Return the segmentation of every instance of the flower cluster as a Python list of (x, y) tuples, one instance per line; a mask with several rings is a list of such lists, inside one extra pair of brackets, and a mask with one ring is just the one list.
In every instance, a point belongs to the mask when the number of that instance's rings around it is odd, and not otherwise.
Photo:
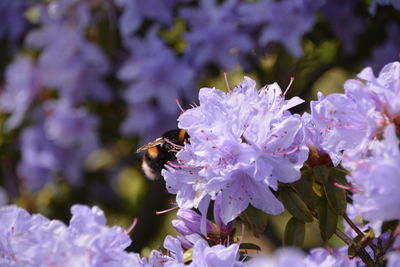
[(390, 125), (386, 127), (383, 140), (372, 142), (368, 156), (353, 163), (351, 168), (352, 172), (349, 179), (358, 190), (353, 197), (354, 204), (360, 211), (363, 217), (371, 222), (393, 220), (400, 219), (400, 206), (399, 208), (400, 199), (398, 193), (400, 189), (399, 173), (400, 169), (400, 156), (399, 141), (396, 135), (396, 131), (394, 125)]
[(0, 3), (0, 39), (7, 39), (11, 41), (15, 44), (17, 43), (27, 29), (28, 27), (28, 22), (23, 18), (23, 14), (28, 6), (27, 1), (21, 0), (5, 0)]
[[(361, 261), (377, 263), (386, 260), (389, 266), (397, 266), (400, 245), (399, 228), (396, 224), (390, 231), (385, 231), (382, 222), (400, 220), (399, 199), (397, 194), (400, 189), (398, 176), (400, 163), (399, 129), (400, 103), (400, 62), (394, 62), (385, 66), (376, 78), (368, 67), (357, 76), (363, 80), (350, 80), (345, 82), (345, 94), (331, 94), (311, 103), (311, 114), (292, 114), (289, 109), (303, 102), (298, 96), (285, 101), (286, 89), (284, 93), (276, 83), (257, 89), (255, 81), (247, 77), (233, 89), (223, 92), (214, 88), (202, 88), (199, 93), (199, 104), (183, 112), (179, 118), (179, 126), (189, 134), (190, 140), (177, 154), (177, 162), (169, 162), (162, 172), (169, 192), (177, 195), (176, 200), (181, 208), (172, 224), (181, 235), (177, 237), (166, 236), (163, 250), (153, 250), (147, 259), (125, 251), (131, 242), (127, 232), (118, 226), (107, 227), (104, 214), (99, 208), (76, 205), (71, 208), (72, 217), (68, 226), (58, 221), (52, 221), (40, 215), (31, 215), (17, 206), (4, 206), (0, 208), (0, 224), (4, 226), (0, 232), (0, 263), (12, 266), (56, 265), (61, 262), (68, 265), (169, 266), (300, 266), (361, 266)], [(339, 232), (348, 245), (333, 249), (315, 248), (307, 255), (297, 249), (281, 249), (271, 256), (261, 256), (250, 259), (242, 258), (240, 253), (242, 238), (236, 237), (235, 220), (250, 204), (267, 214), (278, 214), (285, 208), (272, 191), (279, 190), (278, 184), (289, 183), (294, 186), (301, 177), (301, 169), (309, 156), (309, 146), (313, 146), (320, 153), (328, 153), (335, 165), (341, 164), (351, 172), (347, 177), (353, 205), (348, 205), (344, 224), (345, 232)], [(77, 161), (81, 161), (80, 152), (93, 149), (97, 142), (92, 130), (98, 122), (82, 109), (72, 108), (70, 102), (47, 101), (46, 107), (37, 110), (36, 116), (47, 116), (45, 122), (29, 128), (23, 134), (22, 145), (27, 147), (20, 170), (28, 177), (41, 176), (44, 184), (50, 172), (69, 171), (72, 178), (79, 174), (70, 160), (57, 161), (70, 152)], [(337, 208), (331, 197), (327, 181), (321, 181), (324, 191), (321, 195), (330, 201), (328, 205)], [(211, 200), (214, 201), (214, 223), (205, 217)], [(354, 222), (359, 214), (369, 224)], [(299, 225), (304, 223), (293, 212), (289, 210)], [(365, 231), (372, 231), (377, 237), (365, 236)], [(352, 249), (357, 251), (355, 257), (349, 258)], [(358, 238), (367, 243), (354, 243)], [(23, 169), (31, 164), (34, 169)], [(386, 253), (385, 259), (378, 253)], [(68, 150), (77, 146), (82, 149)], [(201, 214), (191, 209), (198, 208)], [(320, 209), (316, 217), (320, 220)], [(313, 208), (311, 204), (304, 209)], [(80, 135), (71, 134), (80, 131)], [(358, 254), (357, 249), (365, 253)]]
[(260, 1), (256, 3), (244, 3), (238, 6), (239, 13), (242, 17), (241, 19), (245, 25), (248, 24), (253, 27), (261, 26), (262, 30), (258, 41), (260, 45), (264, 46), (269, 43), (274, 42), (279, 42), (292, 54), (297, 57), (302, 56), (301, 42), (300, 44), (301, 37), (312, 29), (315, 23), (315, 18), (313, 14), (322, 6), (323, 1), (311, 1), (307, 0), (291, 1), (277, 1), (269, 0), (267, 1)]
[(37, 190), (46, 184), (52, 181), (52, 178), (58, 173), (62, 173), (66, 175), (71, 183), (77, 185), (81, 183), (81, 179), (82, 173), (81, 169), (87, 157), (99, 144), (98, 138), (95, 132), (98, 124), (98, 119), (91, 115), (83, 108), (73, 108), (68, 102), (47, 102), (44, 112), (45, 122), (26, 128), (22, 134), (20, 139), (22, 151), (22, 158), (18, 168), (18, 173), (24, 180), (29, 189), (33, 190)]
[(140, 258), (136, 254), (130, 253), (124, 251), (131, 242), (127, 233), (120, 227), (116, 226), (110, 227), (106, 226), (106, 219), (102, 210), (96, 207), (91, 208), (81, 205), (74, 205), (71, 209), (72, 217), (68, 226), (60, 221), (54, 220), (50, 220), (39, 214), (31, 215), (24, 210), (15, 206), (4, 206), (0, 208), (0, 220), (2, 227), (0, 231), (0, 265), (5, 266), (94, 266), (135, 266), (135, 262), (139, 262)]
[[(193, 91), (192, 84), (194, 74), (189, 64), (179, 60), (172, 49), (167, 47), (158, 37), (155, 27), (147, 35), (145, 39), (133, 38), (125, 40), (125, 45), (131, 54), (130, 58), (123, 64), (118, 73), (119, 78), (123, 81), (129, 84), (123, 96), (129, 107), (129, 114), (122, 126), (121, 131), (126, 134), (133, 133), (146, 133), (150, 128), (150, 132), (161, 132), (166, 130), (172, 122), (176, 120), (177, 108), (175, 105), (171, 105), (176, 99), (183, 98), (190, 99)], [(176, 80), (175, 73), (179, 73), (180, 78)], [(159, 104), (156, 106), (151, 104), (152, 100)], [(147, 138), (153, 138), (156, 136), (148, 136)], [(156, 127), (157, 130), (151, 129)]]
[[(301, 251), (293, 248), (280, 249), (273, 256), (259, 256), (246, 261), (239, 261), (239, 244), (220, 244), (210, 245), (204, 240), (195, 236), (188, 237), (193, 243), (192, 247), (193, 251), (191, 260), (185, 259), (181, 241), (171, 236), (167, 236), (164, 241), (165, 254), (159, 250), (153, 250), (147, 258), (141, 258), (137, 253), (129, 253), (125, 251), (131, 242), (127, 231), (118, 226), (106, 227), (106, 219), (102, 210), (97, 207), (90, 207), (82, 205), (74, 205), (71, 209), (72, 217), (68, 225), (56, 220), (50, 220), (39, 214), (31, 215), (23, 209), (13, 206), (6, 206), (0, 207), (0, 221), (3, 227), (0, 233), (0, 264), (10, 266), (52, 266), (56, 265), (67, 266), (79, 265), (88, 266), (141, 266), (145, 267), (156, 266), (190, 266), (194, 267), (205, 266), (274, 266), (278, 267), (291, 266), (301, 267), (324, 266), (360, 266), (360, 262), (356, 259), (352, 260), (348, 259), (346, 247), (329, 251), (322, 248), (313, 249), (308, 256)], [(388, 266), (397, 266), (398, 258), (398, 253), (391, 253), (388, 257)]]
[[(39, 214), (31, 215), (23, 209), (15, 206), (6, 206), (0, 207), (0, 222), (2, 226), (0, 233), (0, 265), (5, 266), (116, 266), (148, 267), (153, 266), (184, 266), (183, 250), (179, 240), (168, 235), (164, 242), (164, 247), (169, 251), (169, 255), (163, 255), (161, 251), (155, 250), (151, 252), (149, 258), (142, 258), (137, 254), (124, 251), (131, 243), (128, 232), (118, 226), (107, 227), (103, 211), (96, 206), (91, 208), (83, 205), (74, 205), (71, 209), (72, 217), (68, 225), (56, 220), (50, 220)], [(238, 258), (238, 243), (227, 246), (220, 245), (210, 246), (203, 240), (196, 240), (193, 249), (193, 259), (189, 265), (193, 267), (202, 266), (219, 266), (223, 265), (234, 266), (242, 266)]]
[[(49, 99), (58, 99), (60, 103), (69, 102), (71, 107), (78, 109), (91, 104), (100, 105), (111, 103), (122, 107), (118, 109), (118, 115), (125, 115), (115, 127), (125, 137), (144, 136), (142, 142), (148, 141), (171, 128), (178, 113), (173, 100), (178, 98), (187, 104), (193, 100), (195, 84), (212, 75), (217, 70), (233, 70), (238, 66), (251, 70), (259, 67), (264, 56), (275, 51), (278, 43), (296, 59), (303, 55), (303, 36), (325, 22), (341, 40), (344, 50), (351, 54), (357, 44), (357, 38), (366, 29), (366, 22), (359, 11), (360, 1), (291, 0), (241, 1), (231, 0), (219, 1), (215, 0), (195, 1), (191, 0), (145, 1), (132, 0), (100, 1), (85, 1), (67, 0), (43, 1), (4, 0), (0, 6), (0, 39), (10, 42), (13, 61), (6, 67), (5, 83), (0, 98), (0, 110), (10, 115), (6, 122), (6, 131), (21, 129), (27, 131), (27, 126), (38, 127), (47, 117), (40, 111)], [(387, 40), (378, 47), (373, 56), (373, 65), (378, 66), (397, 57), (397, 24), (388, 24)], [(374, 15), (377, 6), (390, 4), (396, 9), (399, 5), (392, 1), (372, 1), (370, 8)], [(47, 172), (52, 174), (42, 181), (52, 181), (56, 172), (49, 169), (61, 169), (50, 165)], [(72, 181), (79, 180), (61, 170), (61, 175)], [(77, 164), (74, 168), (83, 172), (83, 164)], [(30, 187), (38, 189), (47, 183), (38, 182), (38, 186)], [(27, 153), (25, 147), (21, 150), (24, 158)], [(317, 20), (319, 13), (323, 14), (323, 20)]]
[[(0, 4), (0, 70), (4, 71), (0, 94), (1, 161), (0, 188), (0, 266), (11, 266), (281, 266), (398, 266), (400, 261), (400, 178), (400, 62), (385, 63), (398, 59), (400, 26), (395, 23), (400, 5), (395, 0), (350, 1), (306, 0), (267, 0), (261, 1), (215, 0), (117, 0), (113, 1), (71, 0), (3, 0)], [(173, 125), (180, 107), (182, 112), (178, 119), (178, 126), (187, 137), (183, 145), (178, 145), (164, 136), (145, 148), (161, 142), (169, 143), (172, 149), (167, 152), (176, 160), (167, 162), (162, 172), (169, 193), (176, 194), (177, 218), (171, 222), (180, 235), (165, 237), (163, 249), (151, 251), (147, 258), (131, 252), (129, 232), (118, 226), (108, 227), (102, 210), (81, 205), (72, 205), (69, 225), (38, 214), (32, 215), (18, 206), (4, 206), (8, 203), (22, 203), (34, 210), (46, 200), (53, 209), (58, 203), (47, 197), (59, 197), (56, 185), (35, 196), (37, 191), (64, 178), (69, 182), (68, 189), (90, 183), (101, 186), (114, 196), (120, 194), (109, 177), (117, 177), (123, 182), (141, 176), (125, 167), (137, 159), (127, 151), (134, 144), (150, 140)], [(275, 83), (257, 89), (255, 81), (247, 77), (232, 90), (227, 82), (227, 92), (211, 88), (200, 88), (198, 105), (193, 101), (195, 86), (216, 77), (224, 70), (250, 73), (260, 80), (273, 73), (279, 81), (292, 74), (307, 78), (298, 88), (303, 99), (306, 91), (322, 80), (327, 70), (345, 66), (349, 70), (366, 61), (376, 70), (381, 69), (377, 77), (370, 66), (362, 70), (355, 79), (345, 81), (345, 93), (318, 94), (318, 99), (311, 102), (310, 113), (294, 114), (289, 110), (304, 102), (300, 97), (285, 99), (292, 80), (285, 91)], [(257, 249), (258, 245), (245, 243), (245, 225), (255, 232), (264, 229), (264, 217), (282, 213), (286, 209), (291, 217), (286, 225), (283, 241), (287, 246), (304, 244), (306, 224), (317, 220), (321, 238), (327, 242), (334, 234), (347, 244), (337, 248), (313, 248), (308, 255), (296, 249), (280, 249), (273, 255), (251, 258), (248, 249)], [(87, 158), (94, 171), (99, 170), (100, 179), (82, 179)], [(94, 187), (69, 190), (70, 197), (82, 189), (103, 196), (103, 192)], [(180, 98), (187, 110), (173, 103)], [(236, 228), (240, 221), (244, 224), (240, 235)], [(94, 202), (83, 194), (80, 201)], [(156, 161), (160, 151), (152, 147)], [(211, 206), (214, 212), (213, 221), (208, 214)], [(344, 229), (336, 227), (342, 218)]]
[(186, 249), (193, 247), (193, 240), (197, 241), (199, 239), (206, 240), (210, 245), (225, 244), (229, 244), (234, 242), (235, 230), (235, 221), (232, 221), (225, 225), (221, 220), (220, 214), (222, 208), (220, 199), (217, 199), (214, 204), (214, 223), (208, 220), (205, 221), (205, 227), (201, 215), (190, 209), (180, 209), (177, 213), (178, 220), (172, 220), (172, 224), (174, 227), (182, 236), (177, 236), (181, 243), (183, 248)]
[[(14, 130), (26, 122), (33, 125), (23, 128), (20, 136), (21, 152), (21, 160), (18, 165), (18, 174), (29, 190), (39, 190), (45, 185), (53, 181), (55, 176), (59, 174), (64, 175), (74, 185), (81, 183), (82, 170), (85, 160), (90, 153), (99, 146), (97, 132), (99, 123), (97, 118), (80, 105), (88, 99), (104, 102), (111, 100), (111, 93), (102, 79), (109, 69), (108, 60), (100, 49), (84, 37), (84, 31), (89, 23), (89, 3), (85, 1), (77, 3), (69, 1), (58, 1), (45, 6), (39, 6), (40, 21), (39, 27), (29, 33), (24, 42), (26, 48), (38, 50), (40, 54), (35, 60), (27, 55), (19, 55), (6, 70), (6, 85), (0, 99), (0, 106), (2, 110), (11, 113), (5, 124), (7, 130)], [(55, 93), (59, 97), (54, 100)]]
[(183, 208), (199, 207), (200, 202), (220, 198), (221, 204), (221, 220), (226, 224), (237, 217), (250, 203), (255, 207), (269, 214), (280, 214), (283, 210), (283, 206), (270, 190), (277, 190), (278, 182), (290, 183), (300, 178), (300, 169), (308, 156), (308, 149), (305, 143), (305, 138), (301, 116), (291, 114), (288, 110), (304, 101), (296, 97), (289, 100), (284, 100), (284, 94), (276, 83), (266, 86), (260, 90), (256, 89), (255, 81), (246, 77), (245, 80), (232, 90), (226, 93), (212, 88), (201, 88), (199, 95), (200, 105), (184, 112), (179, 118), (179, 127), (186, 130), (190, 136), (190, 144), (185, 144), (185, 148), (177, 154), (178, 161), (177, 165), (171, 164), (162, 173), (166, 181), (169, 192), (177, 195), (177, 204)]
[(329, 154), (337, 165), (341, 159), (344, 166), (350, 170), (351, 174), (348, 178), (356, 190), (354, 196), (354, 202), (366, 219), (374, 221), (400, 219), (399, 206), (400, 200), (397, 194), (400, 184), (398, 177), (400, 159), (399, 142), (397, 135), (399, 127), (400, 105), (400, 62), (394, 62), (385, 66), (381, 71), (378, 77), (374, 76), (371, 68), (364, 69), (358, 76), (362, 80), (350, 80), (345, 83), (345, 94), (331, 94), (325, 98), (320, 94), (319, 100), (311, 103), (312, 119), (306, 116), (310, 127), (317, 131), (315, 135), (319, 137), (312, 142), (323, 151)]

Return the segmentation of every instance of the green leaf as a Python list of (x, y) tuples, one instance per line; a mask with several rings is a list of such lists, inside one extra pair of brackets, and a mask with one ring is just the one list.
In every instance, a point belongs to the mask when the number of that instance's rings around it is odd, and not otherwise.
[(381, 229), (382, 233), (384, 233), (390, 230), (393, 231), (394, 231), (394, 230), (397, 226), (399, 222), (398, 220), (390, 220), (392, 221), (387, 221), (383, 222), (382, 227), (381, 225)]
[(320, 199), (318, 195), (314, 192), (313, 187), (313, 174), (312, 170), (308, 170), (304, 172), (303, 172), (301, 177), (298, 181), (294, 183), (294, 186), (299, 195), (304, 202), (308, 205), (314, 208), (316, 207)]
[(347, 171), (341, 168), (337, 167), (330, 169), (330, 176), (335, 178), (339, 182), (344, 185), (349, 185), (345, 177), (349, 174), (348, 173)]
[(249, 226), (255, 237), (259, 237), (260, 234), (265, 232), (268, 222), (268, 218), (269, 218), (268, 214), (265, 213), (260, 210), (253, 207), (249, 205), (249, 206), (245, 211), (241, 213), (240, 218), (247, 226)]
[(313, 218), (309, 210), (306, 205), (292, 188), (285, 186), (281, 187), (281, 191), (280, 193), (282, 201), (287, 210), (296, 218), (301, 221), (308, 222), (312, 222)]
[(324, 184), (328, 181), (329, 175), (329, 170), (327, 166), (323, 165), (320, 165), (313, 167), (313, 172), (318, 182)]
[(293, 217), (288, 221), (288, 222), (285, 229), (284, 236), (284, 245), (287, 246), (294, 246), (301, 247), (303, 244), (305, 236), (305, 222), (303, 222)]
[(318, 216), (320, 233), (323, 240), (326, 241), (335, 233), (337, 225), (338, 220), (338, 216), (337, 214), (329, 204), (326, 198), (325, 197), (321, 199), (321, 200), (318, 207)]
[(347, 203), (346, 198), (346, 191), (336, 186), (335, 185), (336, 179), (333, 178), (335, 177), (330, 177), (327, 182), (327, 183), (324, 184), (324, 190), (329, 203), (334, 210), (335, 210), (337, 214), (342, 215), (346, 210)]

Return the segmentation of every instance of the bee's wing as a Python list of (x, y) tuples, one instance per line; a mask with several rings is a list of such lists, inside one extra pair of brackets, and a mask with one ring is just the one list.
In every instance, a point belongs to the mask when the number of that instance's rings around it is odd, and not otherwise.
[(141, 147), (136, 150), (136, 153), (138, 153), (144, 150), (146, 150), (152, 147), (154, 147), (158, 145), (162, 144), (166, 141), (163, 140), (163, 138), (157, 138), (157, 139), (153, 141), (148, 143)]

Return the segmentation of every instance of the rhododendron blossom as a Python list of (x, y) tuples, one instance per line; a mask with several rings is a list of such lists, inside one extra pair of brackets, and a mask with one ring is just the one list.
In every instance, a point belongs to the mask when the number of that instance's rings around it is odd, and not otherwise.
[(285, 101), (283, 92), (276, 83), (266, 86), (260, 90), (256, 89), (255, 81), (246, 77), (237, 87), (227, 93), (216, 89), (206, 88), (201, 89), (199, 95), (200, 105), (186, 111), (179, 117), (179, 127), (188, 131), (190, 142), (177, 154), (178, 164), (171, 163), (163, 172), (169, 192), (177, 195), (178, 205), (183, 208), (198, 207), (202, 200), (207, 201), (207, 195), (212, 199), (221, 198), (221, 218), (225, 224), (234, 219), (250, 204), (270, 214), (280, 214), (284, 209), (271, 190), (278, 190), (278, 182), (289, 183), (295, 181), (300, 178), (300, 170), (308, 155), (308, 149), (305, 143), (303, 124), (300, 116), (291, 114), (288, 109), (303, 102), (300, 98), (296, 97)]

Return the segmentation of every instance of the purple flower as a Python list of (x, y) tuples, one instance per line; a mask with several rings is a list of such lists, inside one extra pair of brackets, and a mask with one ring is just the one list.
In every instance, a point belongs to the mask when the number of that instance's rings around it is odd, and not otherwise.
[(53, 141), (62, 148), (70, 148), (74, 147), (76, 149), (81, 148), (84, 146), (90, 147), (89, 151), (98, 145), (98, 138), (95, 131), (99, 123), (97, 118), (89, 114), (85, 108), (75, 108), (65, 101), (59, 101), (49, 102), (45, 103), (45, 111), (48, 116), (44, 124), (45, 130), (49, 140)]
[(376, 129), (375, 117), (376, 113), (373, 105), (367, 102), (367, 105), (355, 99), (351, 98), (344, 94), (331, 94), (325, 97), (320, 92), (318, 95), (318, 101), (311, 101), (311, 109), (313, 120), (309, 121), (309, 128), (315, 127), (317, 137), (313, 137), (313, 142), (320, 142), (320, 147), (330, 155), (335, 165), (337, 165), (341, 159), (340, 155), (342, 151), (362, 151), (366, 148)]
[(209, 245), (224, 244), (228, 244), (233, 243), (233, 239), (235, 232), (235, 223), (236, 222), (232, 221), (225, 225), (221, 220), (220, 214), (221, 212), (221, 199), (218, 197), (214, 204), (214, 219), (215, 223), (208, 220), (205, 221), (205, 230), (202, 229), (202, 225), (203, 219), (201, 215), (192, 210), (188, 209), (181, 209), (177, 212), (177, 216), (180, 220), (172, 220), (172, 224), (179, 233), (184, 236), (178, 236), (183, 248), (187, 249), (193, 247), (193, 243), (190, 240), (192, 235), (197, 235), (208, 242)]
[[(124, 93), (124, 99), (129, 103), (129, 114), (122, 126), (122, 132), (126, 134), (141, 132), (146, 132), (153, 127), (163, 125), (165, 125), (169, 118), (175, 117), (178, 111), (175, 101), (175, 99), (184, 97), (191, 99), (192, 82), (194, 73), (188, 65), (177, 57), (173, 50), (167, 47), (160, 39), (157, 35), (157, 29), (153, 28), (148, 34), (145, 39), (131, 39), (126, 42), (127, 47), (131, 52), (131, 56), (123, 65), (118, 73), (119, 78), (124, 82), (128, 83), (128, 87)], [(179, 78), (176, 77), (176, 73), (179, 73)], [(156, 101), (156, 105), (150, 103)]]
[(123, 12), (119, 20), (119, 29), (123, 38), (127, 38), (131, 37), (134, 32), (139, 28), (145, 18), (151, 19), (155, 21), (159, 22), (163, 24), (170, 25), (172, 21), (172, 11), (170, 6), (167, 1), (149, 0), (145, 1), (135, 0), (116, 0), (116, 2), (119, 6), (123, 7)]
[(396, 251), (398, 252), (393, 252), (388, 254), (387, 257), (388, 261), (387, 263), (387, 267), (393, 267), (400, 266), (400, 252)]
[(273, 255), (267, 256), (259, 256), (252, 259), (245, 263), (244, 266), (249, 267), (256, 267), (260, 266), (271, 267), (310, 267), (314, 265), (307, 265), (304, 263), (305, 255), (300, 250), (292, 248), (284, 248), (276, 251)]
[[(201, 235), (201, 215), (200, 215), (194, 211), (189, 209), (180, 209), (177, 213), (178, 220), (172, 220), (172, 224), (175, 229), (181, 234), (184, 236), (195, 234), (197, 234)], [(210, 231), (211, 233), (212, 227), (213, 227), (212, 222), (207, 220), (206, 225), (206, 231), (207, 235)], [(185, 249), (187, 249), (193, 246), (189, 241), (185, 240), (187, 241), (185, 244), (181, 244), (183, 245)], [(178, 237), (181, 241), (186, 239)], [(185, 246), (188, 241), (189, 245)]]
[(195, 267), (202, 267), (223, 266), (227, 266), (238, 267), (244, 264), (238, 260), (239, 256), (239, 244), (233, 244), (227, 247), (221, 245), (217, 245), (210, 247), (207, 244), (204, 240), (200, 240), (195, 243), (193, 250), (193, 256), (191, 264), (188, 266)]
[(183, 252), (180, 241), (178, 239), (168, 235), (165, 239), (163, 244), (165, 249), (169, 251), (168, 255), (163, 255), (160, 251), (154, 250), (151, 253), (149, 257), (148, 262), (149, 266), (154, 266), (158, 267), (167, 266), (176, 266), (176, 267), (180, 266), (184, 266), (183, 261)]
[(184, 35), (188, 45), (185, 56), (198, 70), (211, 63), (217, 64), (230, 71), (238, 61), (240, 54), (250, 51), (252, 45), (249, 37), (245, 34), (239, 31), (235, 14), (234, 15), (235, 0), (228, 0), (219, 6), (216, 0), (200, 1), (199, 8), (188, 8), (182, 9), (181, 14), (188, 22), (190, 27), (190, 31)]
[(5, 205), (9, 202), (8, 198), (8, 194), (7, 193), (3, 187), (0, 187), (0, 206), (4, 206)]
[(308, 155), (308, 149), (305, 144), (303, 125), (301, 119), (298, 115), (291, 115), (288, 109), (302, 102), (300, 98), (296, 98), (286, 101), (282, 95), (282, 91), (276, 83), (267, 86), (258, 91), (255, 82), (248, 77), (233, 90), (225, 94), (221, 91), (209, 88), (201, 88), (199, 95), (200, 105), (184, 112), (179, 118), (179, 127), (188, 131), (190, 138), (190, 144), (185, 144), (185, 148), (177, 154), (178, 163), (167, 167), (163, 172), (169, 192), (177, 195), (177, 202), (180, 207), (185, 208), (198, 207), (208, 194), (212, 199), (221, 198), (221, 221), (226, 224), (236, 218), (250, 203), (255, 207), (271, 214), (277, 214), (283, 212), (283, 206), (272, 193), (270, 188), (277, 190), (278, 182), (293, 182), (300, 178), (300, 169)]
[(6, 123), (6, 129), (11, 130), (19, 126), (23, 120), (28, 109), (39, 94), (41, 90), (40, 85), (40, 74), (32, 60), (27, 57), (18, 57), (15, 61), (8, 66), (6, 72), (6, 83), (5, 90), (1, 92), (0, 99), (0, 107), (3, 112), (12, 113), (10, 119), (9, 117)]
[(99, 144), (99, 139), (96, 132), (98, 125), (98, 119), (92, 115), (89, 114), (85, 108), (75, 108), (68, 104), (61, 101), (47, 103), (46, 108), (49, 115), (45, 121), (44, 126), (46, 137), (55, 144), (60, 151), (57, 157), (61, 172), (65, 174), (68, 180), (74, 185), (81, 183), (82, 175), (82, 171), (85, 161), (91, 152), (98, 148)]
[(294, 1), (290, 1), (286, 0), (282, 1), (271, 1), (261, 1), (254, 3), (245, 3), (240, 5), (238, 9), (243, 24), (253, 26), (260, 24), (262, 28), (259, 40), (260, 45), (265, 45), (271, 42), (279, 42), (292, 54), (297, 57), (302, 56), (301, 37), (312, 29), (315, 23), (315, 18), (313, 13), (320, 7), (323, 1), (298, 0)]
[(193, 267), (222, 266), (229, 266), (238, 267), (242, 266), (242, 262), (238, 261), (239, 255), (238, 251), (239, 249), (239, 244), (233, 244), (229, 246), (217, 245), (213, 246), (209, 246), (205, 240), (198, 239), (192, 243), (194, 243), (192, 255), (192, 260), (190, 264), (184, 264), (184, 256), (180, 241), (178, 239), (171, 236), (167, 236), (164, 241), (164, 247), (168, 252), (166, 256), (157, 250), (153, 250), (150, 254), (148, 261), (141, 266), (154, 266), (158, 267), (169, 266), (174, 267), (189, 266)]
[(24, 13), (27, 8), (27, 1), (21, 0), (4, 0), (0, 2), (0, 39), (8, 39), (14, 42), (16, 42), (22, 37), (23, 33), (27, 30), (28, 24), (24, 17)]
[(85, 39), (84, 34), (84, 27), (88, 19), (79, 12), (79, 7), (88, 3), (82, 2), (81, 5), (77, 5), (75, 12), (67, 13), (66, 17), (75, 22), (72, 18), (84, 16), (74, 24), (63, 17), (59, 16), (57, 7), (62, 8), (57, 5), (53, 8), (50, 6), (43, 16), (42, 27), (32, 32), (27, 36), (26, 43), (28, 45), (41, 50), (37, 66), (42, 78), (42, 86), (59, 91), (60, 97), (73, 103), (80, 103), (88, 99), (93, 99), (104, 102), (110, 101), (112, 96), (107, 85), (103, 80), (109, 69), (109, 64), (107, 59), (99, 47)]
[(322, 12), (325, 18), (329, 23), (333, 30), (339, 37), (342, 41), (344, 50), (349, 53), (354, 52), (356, 37), (361, 34), (365, 28), (364, 18), (354, 12), (355, 9), (360, 2), (359, 0), (340, 0), (338, 1), (326, 1), (322, 8)]
[(390, 122), (396, 122), (396, 117), (400, 115), (400, 62), (393, 62), (384, 66), (380, 72), (378, 77), (375, 77), (371, 68), (370, 67), (366, 68), (360, 73), (359, 72), (358, 77), (366, 82), (365, 88), (362, 88), (366, 91), (369, 91), (372, 96), (375, 105), (375, 109), (380, 112), (384, 114), (384, 119), (381, 125), (384, 125)]
[(303, 35), (311, 30), (315, 23), (315, 18), (313, 14), (316, 10), (316, 4), (311, 1), (297, 0), (295, 1), (285, 1), (275, 2), (271, 7), (270, 13), (272, 17), (268, 22), (268, 26), (262, 31), (260, 39), (260, 44), (266, 44), (272, 41), (282, 43), (288, 51), (292, 53), (294, 56), (298, 57), (302, 55), (302, 51), (300, 42)]
[(376, 47), (373, 51), (372, 56), (367, 65), (372, 66), (375, 72), (377, 72), (389, 62), (393, 61), (398, 60), (399, 56), (400, 38), (400, 27), (398, 23), (389, 23), (386, 28), (386, 32), (387, 36), (383, 43)]
[(349, 162), (349, 167), (352, 172), (348, 178), (354, 185), (352, 186), (358, 189), (353, 196), (353, 202), (355, 206), (361, 213), (365, 219), (372, 222), (389, 220), (400, 219), (400, 198), (398, 193), (400, 189), (399, 173), (400, 169), (400, 155), (399, 142), (396, 135), (396, 129), (394, 125), (388, 125), (384, 132), (384, 140), (380, 141), (376, 140), (371, 143), (368, 153), (368, 157), (354, 162)]
[[(46, 116), (43, 123), (38, 123), (38, 125), (25, 128), (20, 138), (22, 158), (18, 166), (18, 173), (31, 190), (37, 190), (54, 179), (52, 178), (59, 172), (63, 173), (72, 184), (79, 184), (81, 181), (81, 171), (88, 155), (98, 147), (98, 138), (96, 132), (98, 122), (96, 118), (88, 114), (84, 108), (74, 108), (64, 101), (57, 102), (48, 102), (44, 105)], [(43, 115), (39, 116), (43, 121)]]
[(356, 258), (351, 261), (348, 257), (347, 246), (343, 247), (329, 250), (322, 248), (317, 248), (311, 250), (309, 255), (305, 258), (303, 262), (304, 262), (305, 266), (310, 267), (327, 266), (334, 267), (354, 267), (359, 266), (360, 259)]
[(21, 160), (18, 166), (18, 175), (21, 177), (28, 188), (34, 191), (39, 189), (52, 180), (53, 176), (60, 168), (58, 159), (58, 155), (60, 154), (59, 150), (56, 145), (45, 137), (45, 133), (43, 128), (39, 126), (30, 126), (32, 127), (25, 128), (20, 137), (21, 153)]
[(0, 223), (2, 227), (0, 231), (0, 265), (5, 266), (53, 266), (57, 265), (64, 266), (138, 266), (141, 261), (140, 257), (136, 254), (128, 253), (124, 251), (131, 242), (129, 237), (125, 230), (118, 226), (108, 227), (103, 212), (97, 207), (90, 208), (82, 205), (75, 205), (71, 208), (72, 216), (69, 226), (67, 226), (61, 222), (56, 220), (50, 220), (38, 214), (32, 216), (24, 210), (15, 206), (8, 206), (0, 207)]
[(320, 92), (318, 96), (318, 101), (311, 101), (312, 120), (307, 115), (303, 116), (307, 123), (308, 132), (315, 136), (315, 132), (320, 136), (316, 137), (311, 137), (312, 142), (320, 142), (320, 147), (330, 155), (336, 165), (341, 159), (340, 154), (344, 151), (344, 160), (352, 161), (363, 157), (364, 156), (371, 141), (382, 132), (382, 130), (388, 123), (395, 122), (400, 114), (400, 62), (394, 62), (385, 66), (377, 78), (374, 75), (371, 68), (366, 68), (358, 74), (358, 77), (366, 82), (358, 80), (349, 80), (344, 84), (345, 94), (331, 94), (324, 98)]
[(400, 2), (396, 0), (373, 0), (371, 3), (369, 8), (369, 12), (373, 15), (375, 15), (376, 11), (378, 5), (392, 5), (395, 9), (400, 10)]
[(307, 139), (307, 144), (310, 149), (310, 155), (314, 154), (313, 153), (313, 150), (316, 150), (317, 154), (317, 155), (320, 159), (322, 155), (329, 154), (329, 156), (332, 162), (333, 162), (335, 166), (341, 161), (342, 155), (340, 151), (330, 151), (330, 153), (323, 148), (322, 145), (322, 139), (323, 135), (319, 133), (318, 127), (318, 123), (314, 121), (314, 119), (312, 115), (306, 112), (302, 113), (302, 118)]

